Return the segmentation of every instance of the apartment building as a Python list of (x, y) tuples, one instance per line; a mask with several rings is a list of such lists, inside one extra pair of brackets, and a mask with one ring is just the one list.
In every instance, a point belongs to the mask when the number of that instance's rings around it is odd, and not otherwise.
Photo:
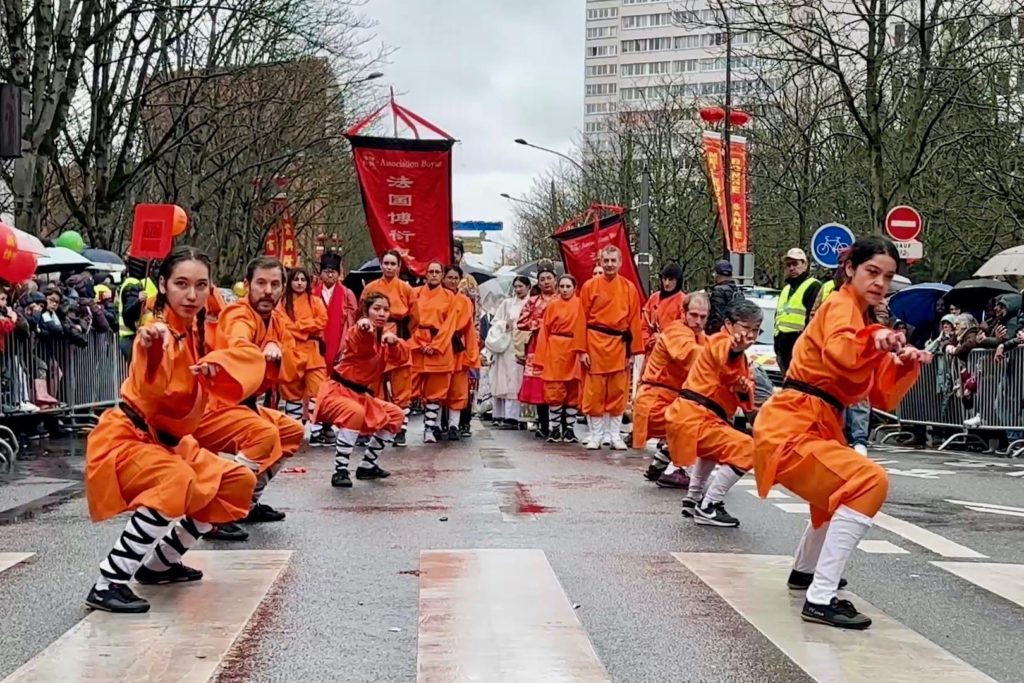
[[(707, 2), (671, 0), (586, 0), (584, 134), (598, 134), (605, 128), (609, 115), (663, 106), (669, 100), (692, 98), (695, 106), (702, 101), (723, 101), (726, 87), (725, 32), (717, 15)], [(754, 58), (743, 52), (757, 40), (756, 34), (733, 31), (732, 92), (737, 101), (756, 84), (757, 65)]]

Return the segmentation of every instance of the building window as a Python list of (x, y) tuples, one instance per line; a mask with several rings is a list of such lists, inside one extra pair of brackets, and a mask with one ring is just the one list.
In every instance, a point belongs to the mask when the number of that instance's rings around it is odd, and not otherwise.
[(618, 52), (618, 45), (603, 45), (601, 46), (586, 47), (586, 58), (617, 56)]
[(604, 27), (595, 27), (587, 29), (587, 40), (606, 38), (614, 38), (617, 34), (616, 26), (606, 26)]
[(688, 60), (677, 60), (673, 62), (673, 70), (675, 74), (696, 72), (699, 68), (700, 60), (694, 59)]
[(589, 122), (585, 122), (584, 133), (597, 133), (604, 132), (607, 128), (607, 123), (604, 121), (593, 121)]
[(586, 115), (597, 115), (610, 113), (614, 113), (616, 110), (616, 102), (598, 102), (596, 103), (587, 103), (585, 106), (585, 111)]
[(633, 40), (622, 41), (622, 53), (628, 53), (644, 52), (653, 51), (668, 50), (672, 48), (672, 37), (665, 37), (663, 38), (637, 39)]
[(611, 8), (589, 9), (587, 11), (587, 19), (592, 20), (613, 19), (618, 17), (618, 7), (612, 7)]
[(614, 64), (587, 65), (585, 75), (588, 77), (615, 76), (617, 75), (618, 65)]
[(598, 83), (596, 84), (587, 84), (585, 87), (585, 92), (586, 96), (616, 95), (617, 89), (617, 83)]
[(676, 50), (684, 49), (699, 48), (702, 44), (702, 36), (699, 34), (691, 34), (693, 35), (678, 36), (674, 38), (674, 46)]

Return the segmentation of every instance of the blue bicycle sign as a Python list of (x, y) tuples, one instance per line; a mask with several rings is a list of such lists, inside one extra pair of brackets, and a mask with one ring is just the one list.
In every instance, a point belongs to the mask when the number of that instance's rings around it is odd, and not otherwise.
[(839, 264), (839, 255), (841, 251), (852, 244), (854, 240), (854, 236), (851, 230), (845, 226), (837, 223), (829, 223), (821, 226), (816, 230), (811, 240), (811, 253), (815, 261), (823, 267), (834, 270)]

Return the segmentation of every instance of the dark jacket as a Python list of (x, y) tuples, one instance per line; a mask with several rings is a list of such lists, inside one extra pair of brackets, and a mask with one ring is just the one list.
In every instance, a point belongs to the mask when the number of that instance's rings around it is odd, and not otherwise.
[(724, 324), (726, 311), (731, 303), (735, 300), (744, 298), (742, 291), (736, 283), (731, 280), (713, 285), (709, 290), (710, 308), (705, 330), (708, 335), (719, 332)]

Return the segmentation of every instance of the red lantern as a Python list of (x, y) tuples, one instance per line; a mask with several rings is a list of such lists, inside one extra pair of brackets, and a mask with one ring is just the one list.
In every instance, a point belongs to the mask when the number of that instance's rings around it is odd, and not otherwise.
[(32, 277), (35, 272), (37, 265), (37, 259), (35, 255), (31, 253), (18, 251), (10, 262), (0, 266), (0, 277), (12, 284), (22, 283)]
[(715, 124), (725, 119), (725, 110), (721, 107), (703, 107), (699, 109), (700, 116), (706, 123)]
[(730, 123), (735, 126), (740, 127), (744, 126), (752, 120), (750, 115), (746, 112), (741, 110), (731, 110), (729, 116)]

